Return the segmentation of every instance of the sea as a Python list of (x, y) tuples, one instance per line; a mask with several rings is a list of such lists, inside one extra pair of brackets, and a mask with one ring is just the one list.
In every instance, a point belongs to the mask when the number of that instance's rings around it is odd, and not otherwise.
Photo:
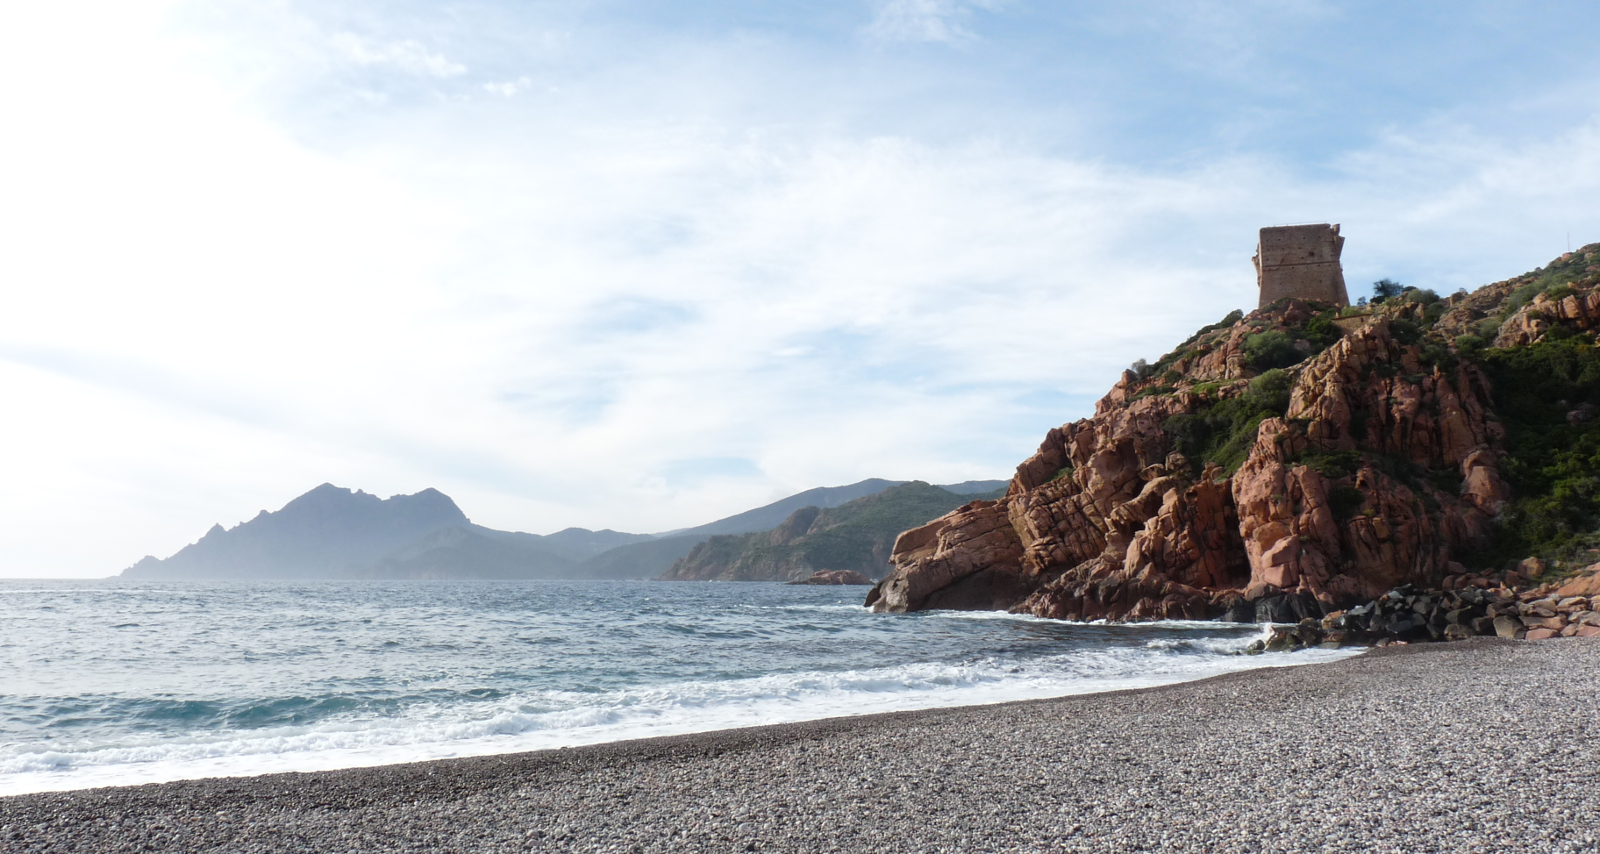
[(1320, 650), (1253, 656), (1241, 654), (1263, 625), (1167, 621), (1132, 625), (1067, 623), (995, 612), (936, 611), (905, 615), (873, 614), (860, 605), (866, 588), (689, 582), (410, 582), (236, 583), (0, 580), (0, 795), (287, 771), (308, 771), (522, 751), (849, 715), (1022, 700), (1168, 684), (1263, 666), (1289, 666), (1344, 658), (1353, 652)]

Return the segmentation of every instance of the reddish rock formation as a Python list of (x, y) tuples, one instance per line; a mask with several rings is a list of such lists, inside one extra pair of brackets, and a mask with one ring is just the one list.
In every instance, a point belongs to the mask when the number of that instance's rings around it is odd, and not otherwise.
[[(1126, 372), (1090, 417), (1049, 431), (1038, 451), (1018, 467), (1005, 498), (973, 503), (898, 538), (889, 574), (867, 601), (880, 612), (940, 608), (1006, 608), (1048, 617), (1072, 619), (1204, 618), (1239, 604), (1287, 594), (1300, 610), (1308, 598), (1325, 610), (1409, 583), (1432, 584), (1463, 570), (1451, 563), (1458, 552), (1486, 545), (1492, 533), (1489, 521), (1509, 496), (1497, 465), (1498, 425), (1488, 419), (1489, 384), (1471, 364), (1429, 365), (1419, 345), (1399, 343), (1390, 328), (1421, 308), (1400, 304), (1332, 324), (1336, 308), (1288, 300), (1201, 335), (1162, 360), (1160, 377)], [(1186, 458), (1173, 431), (1176, 416), (1201, 416), (1255, 392), (1248, 343), (1254, 334), (1281, 332), (1305, 353), (1313, 336), (1339, 336), (1327, 349), (1287, 369), (1288, 402), (1277, 417), (1261, 417), (1236, 471)]]
[[(1089, 417), (1049, 431), (1036, 453), (1021, 464), (1001, 500), (976, 502), (899, 537), (891, 558), (892, 570), (867, 598), (874, 609), (1001, 608), (1070, 620), (1213, 616), (1295, 622), (1404, 586), (1452, 591), (1498, 586), (1514, 590), (1543, 576), (1545, 564), (1531, 560), (1515, 570), (1475, 576), (1464, 566), (1495, 545), (1496, 523), (1514, 500), (1501, 465), (1525, 471), (1531, 460), (1502, 463), (1509, 446), (1483, 371), (1466, 355), (1486, 346), (1512, 348), (1570, 339), (1591, 347), (1600, 335), (1600, 243), (1518, 277), (1441, 299), (1427, 291), (1405, 291), (1377, 305), (1349, 309), (1289, 299), (1203, 329), (1155, 365), (1126, 371)], [(1557, 627), (1523, 624), (1524, 614), (1488, 614), (1472, 625), (1449, 621), (1456, 635), (1492, 631), (1499, 616), (1513, 634)], [(1580, 399), (1564, 417), (1572, 427), (1598, 423), (1600, 402)], [(1600, 596), (1598, 573), (1569, 583), (1570, 595)], [(1596, 624), (1574, 619), (1559, 629), (1568, 635), (1591, 630)]]

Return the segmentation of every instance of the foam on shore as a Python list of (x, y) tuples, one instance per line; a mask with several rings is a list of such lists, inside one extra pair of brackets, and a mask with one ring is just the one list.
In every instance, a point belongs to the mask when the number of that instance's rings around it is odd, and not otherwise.
[[(798, 672), (716, 682), (694, 681), (597, 693), (558, 691), (513, 693), (474, 705), (417, 702), (391, 717), (364, 715), (337, 716), (309, 725), (197, 732), (185, 738), (124, 736), (102, 744), (88, 740), (0, 748), (0, 795), (294, 771), (305, 772), (518, 752), (853, 715), (996, 703), (1157, 686), (1249, 669), (1329, 662), (1357, 654), (1360, 650), (1316, 651), (1260, 656), (1239, 656), (1251, 637), (1190, 637), (1174, 632), (1172, 638), (1155, 637), (1138, 646), (1111, 646), (1015, 661), (993, 656), (956, 663), (915, 663), (839, 672)], [(961, 615), (960, 619), (1020, 619), (1012, 614)], [(1172, 623), (1165, 628), (1188, 629), (1204, 624)], [(1159, 633), (1163, 623), (1141, 625)]]

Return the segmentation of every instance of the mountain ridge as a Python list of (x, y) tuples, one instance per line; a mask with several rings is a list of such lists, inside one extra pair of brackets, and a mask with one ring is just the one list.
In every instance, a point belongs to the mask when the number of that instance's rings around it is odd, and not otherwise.
[[(814, 502), (834, 506), (902, 483), (870, 478), (852, 485), (811, 489), (758, 508), (664, 536), (572, 527), (546, 535), (497, 530), (474, 524), (447, 495), (433, 488), (387, 498), (324, 483), (294, 498), (277, 511), (265, 511), (228, 529), (216, 523), (199, 539), (165, 559), (147, 556), (121, 572), (124, 578), (240, 580), (336, 578), (342, 579), (425, 580), (458, 578), (507, 579), (645, 579), (659, 574), (715, 531), (752, 532), (776, 526), (798, 506)], [(986, 481), (952, 485), (960, 489)]]

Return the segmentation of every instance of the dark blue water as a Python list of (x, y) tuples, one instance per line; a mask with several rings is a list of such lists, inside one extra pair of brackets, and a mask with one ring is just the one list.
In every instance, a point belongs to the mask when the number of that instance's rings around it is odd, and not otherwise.
[(301, 583), (247, 584), (0, 581), (0, 793), (194, 777), (355, 766), (447, 756), (503, 752), (865, 712), (989, 702), (1159, 684), (1271, 663), (1299, 663), (1319, 656), (1245, 657), (1235, 654), (1260, 632), (1257, 627), (1184, 622), (1119, 626), (1070, 624), (1003, 615), (942, 612), (899, 616), (870, 614), (859, 606), (865, 588), (646, 582)]

